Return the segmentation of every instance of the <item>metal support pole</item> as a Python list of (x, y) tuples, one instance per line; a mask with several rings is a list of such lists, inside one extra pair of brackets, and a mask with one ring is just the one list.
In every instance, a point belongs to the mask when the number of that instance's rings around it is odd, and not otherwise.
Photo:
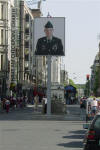
[(47, 115), (51, 115), (51, 56), (49, 55), (47, 56), (48, 66), (48, 70), (47, 83)]

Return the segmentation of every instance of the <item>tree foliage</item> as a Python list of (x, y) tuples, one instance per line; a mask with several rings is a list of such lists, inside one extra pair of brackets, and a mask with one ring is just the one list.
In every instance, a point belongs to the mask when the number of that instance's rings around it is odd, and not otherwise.
[(86, 80), (88, 81), (86, 82), (84, 92), (85, 96), (89, 96), (90, 94), (90, 80)]
[(97, 95), (97, 91), (99, 87), (99, 77), (100, 79), (99, 75), (100, 69), (98, 67), (95, 72), (95, 77), (93, 90), (95, 97)]
[(69, 78), (69, 85), (71, 85), (77, 89), (78, 87), (71, 78), (70, 80)]

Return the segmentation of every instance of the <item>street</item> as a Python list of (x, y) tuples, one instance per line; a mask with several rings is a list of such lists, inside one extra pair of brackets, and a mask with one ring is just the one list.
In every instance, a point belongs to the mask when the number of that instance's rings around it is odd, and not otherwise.
[[(83, 129), (83, 121), (73, 121), (73, 116), (71, 121), (63, 121), (60, 119), (56, 120), (48, 120), (50, 119), (44, 120), (40, 119), (42, 120), (34, 119), (39, 116), (38, 115), (34, 115), (32, 110), (34, 109), (30, 107), (27, 109), (16, 111), (12, 111), (8, 114), (4, 113), (5, 114), (0, 114), (0, 150), (29, 150), (27, 149), (34, 150), (66, 150), (82, 150), (82, 142), (84, 135), (85, 131)], [(77, 109), (77, 113), (74, 115), (78, 115), (79, 118), (79, 109), (76, 108), (78, 107), (77, 104), (75, 108), (75, 106), (69, 106), (69, 111), (71, 110)], [(67, 114), (66, 117), (67, 119)]]
[(76, 0), (68, 1), (70, 0), (0, 0), (0, 150), (83, 150), (83, 143), (84, 135), (88, 143), (84, 142), (84, 149), (89, 149), (89, 146), (95, 149), (92, 142), (94, 141), (96, 146), (100, 147), (99, 123), (98, 119), (93, 121), (94, 125), (92, 125), (88, 128), (86, 137), (85, 134), (85, 123), (90, 122), (100, 109), (100, 33), (100, 23), (98, 15), (100, 10), (100, 1), (94, 2), (95, 0), (88, 1)]
[(34, 150), (66, 150), (81, 150), (82, 148), (82, 140), (84, 136), (84, 131), (82, 128), (82, 122), (74, 121), (51, 121), (1, 121), (0, 124), (0, 150), (29, 150), (27, 149)]

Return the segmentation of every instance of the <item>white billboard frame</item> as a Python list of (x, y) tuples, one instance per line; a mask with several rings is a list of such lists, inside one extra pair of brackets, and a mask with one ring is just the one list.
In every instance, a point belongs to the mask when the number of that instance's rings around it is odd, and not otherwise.
[[(34, 18), (33, 25), (33, 29), (34, 33), (33, 36), (33, 43), (34, 47), (33, 45), (35, 55), (40, 56), (49, 56), (47, 55), (54, 56), (65, 56), (65, 17), (50, 17), (52, 18), (44, 17), (40, 17), (38, 18)], [(45, 29), (45, 25), (46, 25), (49, 20), (53, 26), (53, 36), (56, 38), (61, 40), (59, 42), (58, 43), (61, 41), (61, 42), (63, 46), (63, 54), (60, 54), (62, 55), (55, 53), (57, 54), (52, 54), (52, 52), (47, 54), (41, 53), (43, 54), (36, 53), (36, 46), (39, 39), (43, 40), (41, 39), (44, 37), (46, 37), (44, 30)], [(45, 48), (45, 45), (41, 46), (43, 47), (44, 46)]]

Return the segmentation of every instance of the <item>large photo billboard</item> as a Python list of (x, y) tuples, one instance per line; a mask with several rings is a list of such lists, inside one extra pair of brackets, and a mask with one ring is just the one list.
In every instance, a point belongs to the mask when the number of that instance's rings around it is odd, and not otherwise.
[(44, 56), (48, 55), (55, 56), (64, 56), (65, 54), (65, 18), (63, 17), (54, 17), (50, 18), (42, 17), (40, 18), (36, 18), (35, 17), (33, 26), (34, 28), (34, 47), (35, 55), (39, 55)]

